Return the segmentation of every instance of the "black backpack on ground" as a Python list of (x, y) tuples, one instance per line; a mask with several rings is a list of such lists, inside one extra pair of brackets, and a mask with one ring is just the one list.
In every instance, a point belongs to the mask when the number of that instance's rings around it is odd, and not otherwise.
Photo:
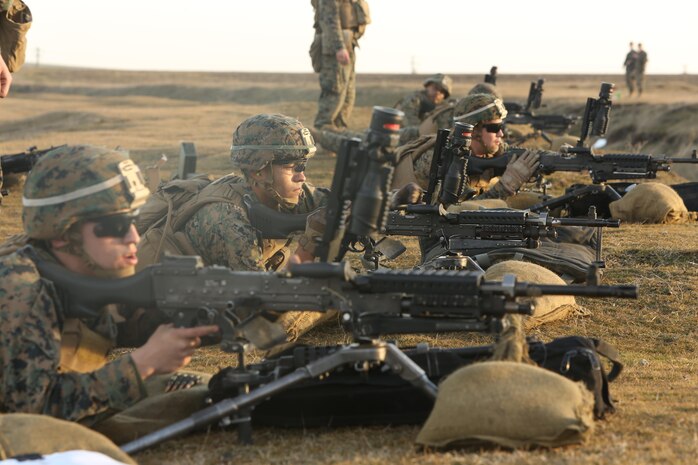
[[(322, 380), (314, 379), (280, 392), (256, 406), (251, 415), (253, 425), (296, 427), (421, 424), (427, 419), (434, 402), (421, 391), (390, 371), (383, 365), (371, 367), (368, 371), (356, 371), (353, 366), (347, 366), (333, 372)], [(609, 382), (617, 378), (622, 369), (616, 349), (601, 340), (574, 336), (557, 339), (547, 344), (533, 340), (529, 341), (529, 355), (539, 365), (575, 381), (581, 381), (595, 395), (595, 418), (603, 418), (606, 412), (613, 412), (614, 408), (609, 389)], [(432, 348), (425, 345), (403, 351), (422, 368), (433, 382), (437, 383), (457, 369), (472, 363), (490, 358), (493, 352), (493, 345), (450, 349)], [(258, 373), (257, 380), (262, 384), (271, 381), (337, 349), (339, 346), (323, 347), (297, 346), (279, 355), (248, 367)], [(235, 396), (242, 390), (232, 380), (241, 378), (235, 368), (226, 368), (214, 376), (209, 385), (213, 402)], [(607, 358), (613, 365), (607, 375), (601, 357)]]

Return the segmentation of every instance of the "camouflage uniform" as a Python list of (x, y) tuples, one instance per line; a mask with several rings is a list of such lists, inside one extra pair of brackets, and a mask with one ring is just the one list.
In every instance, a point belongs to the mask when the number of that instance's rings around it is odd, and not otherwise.
[(623, 65), (624, 65), (626, 73), (626, 83), (629, 91), (629, 95), (632, 95), (635, 89), (636, 72), (638, 61), (638, 55), (635, 50), (631, 49), (627, 54)]
[[(436, 74), (427, 78), (423, 83), (425, 89), (415, 91), (407, 95), (397, 102), (394, 107), (405, 114), (400, 132), (400, 144), (403, 145), (418, 138), (420, 134), (420, 125), (425, 117), (433, 113), (436, 108), (449, 105), (449, 102), (443, 102), (438, 107), (429, 99), (426, 88), (430, 84), (435, 84), (444, 94), (447, 99), (452, 93), (452, 81), (450, 77), (442, 74)], [(335, 130), (327, 128), (315, 130), (314, 135), (317, 143), (331, 152), (339, 152), (342, 140), (348, 138), (356, 138), (363, 139), (366, 133), (346, 130)]]
[(645, 70), (648, 59), (647, 54), (641, 47), (637, 53), (636, 66), (636, 80), (638, 92), (638, 95), (642, 95), (644, 84)]
[[(199, 197), (203, 199), (209, 197), (221, 198), (221, 202), (212, 202), (199, 209), (186, 223), (184, 231), (192, 247), (203, 259), (206, 265), (221, 265), (236, 270), (274, 270), (279, 268), (290, 255), (291, 238), (279, 240), (262, 239), (258, 230), (251, 225), (243, 199), (246, 195), (253, 199), (257, 199), (248, 179), (233, 175), (229, 175), (213, 183), (202, 190)], [(281, 115), (262, 114), (246, 119), (235, 131), (231, 153), (233, 165), (244, 172), (258, 172), (271, 163), (291, 163), (305, 161), (315, 153), (315, 146), (308, 130), (297, 120)], [(307, 213), (325, 205), (327, 190), (304, 184), (299, 202), (295, 206), (279, 200), (277, 210), (289, 213)]]
[[(453, 115), (450, 119), (448, 127), (452, 127), (455, 119), (465, 123), (476, 125), (479, 121), (486, 121), (500, 117), (505, 118), (507, 113), (500, 100), (489, 94), (473, 94), (458, 101), (453, 108)], [(433, 154), (433, 150), (436, 140), (436, 134), (423, 136), (409, 144), (398, 148), (397, 154), (401, 163), (411, 163), (415, 182), (423, 189), (427, 189), (429, 176)], [(468, 186), (461, 200), (505, 199), (514, 193), (499, 183), (494, 184), (491, 188), (487, 189), (494, 176), (491, 171), (487, 171), (481, 176), (468, 178)], [(495, 156), (503, 154), (509, 147), (503, 142)], [(488, 108), (482, 111), (470, 116), (471, 109), (484, 107), (486, 103)]]
[[(314, 45), (320, 42), (321, 56), (316, 70), (319, 74), (319, 79), (321, 90), (318, 102), (318, 111), (314, 123), (314, 127), (333, 126), (339, 128), (346, 128), (353, 109), (355, 98), (355, 55), (354, 50), (363, 31), (362, 26), (358, 24), (355, 16), (346, 13), (354, 11), (354, 0), (312, 0), (315, 8), (315, 18), (314, 27), (316, 32)], [(349, 55), (349, 63), (345, 65), (340, 64), (336, 58), (336, 53), (342, 49), (346, 49)]]
[[(255, 196), (246, 179), (236, 176), (228, 176), (221, 182), (217, 182), (202, 191), (202, 195), (213, 195), (214, 189), (226, 197), (226, 201), (211, 203), (202, 207), (185, 225), (184, 231), (193, 248), (202, 258), (206, 265), (221, 265), (236, 270), (275, 270), (281, 266), (290, 255), (291, 239), (278, 240), (261, 238), (259, 231), (251, 225), (243, 200), (243, 195)], [(326, 204), (326, 190), (315, 188), (308, 184), (304, 184), (301, 199), (295, 208), (279, 207), (279, 211), (290, 213), (307, 213)]]
[[(35, 247), (22, 249), (0, 258), (0, 356), (3, 372), (0, 390), (0, 412), (40, 413), (70, 420), (79, 420), (89, 425), (94, 423), (99, 415), (125, 409), (145, 397), (144, 385), (130, 355), (124, 356), (84, 373), (71, 370), (65, 362), (62, 332), (70, 318), (63, 311), (60, 295), (51, 282), (41, 277), (35, 265), (36, 260), (56, 261), (43, 246), (43, 240), (60, 237), (79, 219), (132, 210), (143, 203), (148, 192), (139, 180), (137, 167), (122, 153), (86, 146), (58, 148), (43, 157), (34, 168), (25, 186), (23, 220), (25, 230)], [(91, 334), (99, 347), (107, 350), (117, 344), (137, 345), (144, 340), (143, 336), (155, 328), (138, 320), (134, 326), (113, 308), (107, 308), (97, 317), (85, 322), (87, 334)], [(77, 194), (86, 189), (93, 189), (93, 193), (65, 199), (66, 195)], [(118, 332), (126, 324), (130, 330)], [(65, 193), (65, 186), (70, 186), (71, 192)], [(64, 169), (69, 163), (71, 170)]]
[[(84, 373), (62, 370), (61, 365), (61, 348), (63, 323), (67, 319), (62, 308), (59, 294), (51, 282), (41, 278), (35, 266), (33, 258), (25, 248), (0, 259), (0, 362), (3, 368), (2, 383), (0, 387), (0, 411), (44, 414), (72, 421), (80, 421), (87, 425), (93, 425), (98, 415), (126, 409), (146, 396), (144, 384), (130, 356), (124, 356), (109, 362), (99, 369)], [(91, 323), (92, 329), (116, 346), (118, 330), (113, 320), (106, 312), (103, 319)], [(47, 251), (36, 248), (37, 254), (45, 260), (55, 261)]]

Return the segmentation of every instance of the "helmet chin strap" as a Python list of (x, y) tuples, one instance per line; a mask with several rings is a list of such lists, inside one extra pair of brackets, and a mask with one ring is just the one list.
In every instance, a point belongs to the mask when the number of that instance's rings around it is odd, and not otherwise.
[(281, 196), (281, 194), (276, 190), (274, 186), (275, 182), (274, 176), (274, 172), (271, 164), (268, 164), (269, 171), (271, 180), (258, 181), (254, 181), (256, 185), (260, 185), (263, 189), (278, 205), (287, 209), (293, 209), (299, 202), (300, 198), (298, 197), (286, 198)]

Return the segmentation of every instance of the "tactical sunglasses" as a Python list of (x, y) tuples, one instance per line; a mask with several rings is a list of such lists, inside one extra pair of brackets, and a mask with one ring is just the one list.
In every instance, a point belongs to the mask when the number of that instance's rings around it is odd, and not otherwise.
[(126, 213), (122, 214), (118, 214), (105, 216), (88, 220), (95, 223), (93, 231), (96, 236), (102, 238), (106, 237), (123, 238), (129, 233), (131, 225), (135, 223), (137, 217), (137, 213)]
[(286, 165), (293, 164), (293, 168), (292, 168), (295, 173), (301, 173), (305, 171), (306, 169), (306, 165), (307, 161), (303, 161), (299, 162), (292, 163), (284, 162), (275, 162), (272, 164), (282, 165)]
[(498, 132), (503, 130), (504, 126), (504, 123), (490, 123), (486, 124), (483, 124), (483, 126), (487, 132), (492, 133), (498, 133)]

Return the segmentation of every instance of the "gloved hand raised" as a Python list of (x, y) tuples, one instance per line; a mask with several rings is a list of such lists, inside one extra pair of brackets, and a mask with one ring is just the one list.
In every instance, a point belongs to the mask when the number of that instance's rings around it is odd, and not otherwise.
[(515, 193), (525, 183), (529, 181), (534, 175), (540, 163), (540, 158), (538, 152), (527, 150), (519, 155), (514, 155), (508, 164), (506, 169), (499, 181), (511, 194)]

